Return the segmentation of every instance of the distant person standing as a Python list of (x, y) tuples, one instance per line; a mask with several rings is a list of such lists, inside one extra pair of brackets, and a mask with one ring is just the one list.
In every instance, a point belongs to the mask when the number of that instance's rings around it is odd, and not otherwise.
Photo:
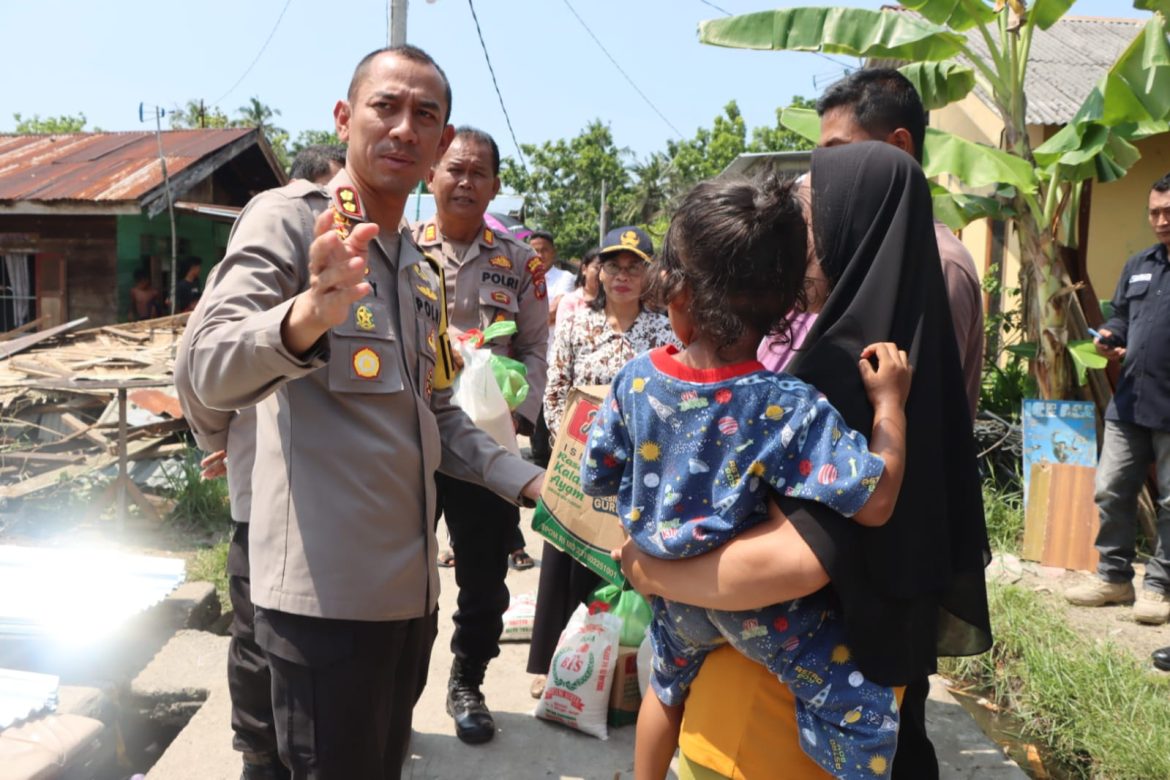
[(161, 315), (161, 303), (159, 291), (155, 289), (151, 281), (150, 274), (145, 268), (135, 271), (134, 284), (130, 291), (131, 299), (130, 319), (134, 321), (150, 319)]
[[(1070, 604), (1096, 606), (1134, 601), (1133, 617), (1138, 622), (1160, 626), (1170, 618), (1170, 337), (1170, 259), (1170, 173), (1153, 183), (1148, 200), (1148, 218), (1158, 242), (1127, 259), (1112, 301), (1113, 313), (1094, 340), (1098, 353), (1122, 363), (1120, 378), (1105, 416), (1104, 438), (1097, 470), (1095, 499), (1101, 516), (1096, 546), (1100, 555), (1096, 581), (1069, 589), (1065, 595)], [(1133, 585), (1136, 535), (1137, 497), (1151, 464), (1156, 467), (1158, 487), (1156, 527), (1153, 555), (1148, 559), (1142, 588), (1136, 594)], [(1155, 664), (1164, 669), (1170, 668), (1170, 647), (1155, 652)]]
[[(548, 307), (548, 354), (551, 356), (555, 331), (557, 309), (562, 298), (574, 289), (576, 280), (573, 274), (558, 267), (556, 263), (557, 253), (554, 239), (551, 233), (541, 230), (533, 232), (528, 239), (529, 244), (540, 260), (545, 279)], [(543, 409), (541, 409), (531, 439), (532, 460), (537, 466), (547, 467), (551, 453), (551, 445), (550, 436)]]
[(202, 261), (197, 257), (189, 257), (182, 266), (181, 277), (177, 282), (175, 288), (175, 312), (180, 313), (192, 311), (201, 294), (200, 280), (202, 267)]
[(303, 179), (325, 186), (337, 172), (344, 168), (346, 159), (346, 147), (338, 144), (319, 144), (304, 147), (296, 155), (290, 168), (289, 179)]

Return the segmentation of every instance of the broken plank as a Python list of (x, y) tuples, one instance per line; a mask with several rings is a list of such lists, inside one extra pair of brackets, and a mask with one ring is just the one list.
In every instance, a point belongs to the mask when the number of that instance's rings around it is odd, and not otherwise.
[(104, 326), (100, 328), (101, 332), (115, 336), (119, 338), (140, 342), (148, 341), (153, 337), (148, 333), (135, 332), (112, 326)]
[(0, 453), (0, 464), (9, 464), (32, 461), (66, 463), (77, 463), (83, 461), (86, 457), (84, 453), (76, 452), (43, 452), (30, 450), (26, 451), (18, 450)]
[(91, 424), (87, 424), (75, 415), (67, 412), (61, 414), (61, 420), (63, 424), (69, 428), (75, 433), (84, 436), (94, 442), (103, 446), (110, 446), (110, 440), (99, 431)]
[(20, 337), (7, 342), (0, 343), (0, 359), (6, 358), (56, 336), (75, 330), (88, 322), (88, 317), (83, 317), (36, 333)]
[[(89, 472), (118, 462), (117, 454), (100, 453), (89, 457), (81, 463), (68, 465), (45, 472), (29, 479), (13, 484), (0, 486), (0, 498), (11, 499), (20, 498), (75, 478)], [(158, 446), (162, 441), (156, 439), (129, 443), (127, 447), (127, 458), (140, 454)]]
[(47, 315), (38, 318), (0, 334), (0, 341), (6, 341), (11, 339), (18, 335), (35, 329), (50, 319)]

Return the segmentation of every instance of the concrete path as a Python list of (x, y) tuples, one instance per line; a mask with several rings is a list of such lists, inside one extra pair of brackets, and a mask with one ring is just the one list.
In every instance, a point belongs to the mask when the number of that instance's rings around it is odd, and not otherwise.
[[(611, 730), (607, 742), (531, 717), (535, 702), (529, 695), (530, 676), (525, 671), (527, 643), (504, 644), (501, 655), (489, 668), (484, 688), (499, 729), (496, 739), (484, 746), (469, 747), (459, 742), (445, 710), (445, 687), (451, 660), (449, 648), (456, 591), (452, 569), (441, 570), (440, 628), (430, 668), (428, 686), (415, 712), (412, 756), (403, 770), (403, 778), (454, 780), (478, 778), (551, 778), (593, 780), (614, 780), (632, 777), (633, 726)], [(178, 701), (165, 690), (184, 691), (205, 703), (148, 775), (149, 780), (237, 780), (241, 768), (238, 754), (232, 752), (225, 681), (218, 671), (226, 662), (226, 641), (195, 632), (180, 632), (135, 682), (134, 694), (155, 696), (159, 702), (174, 707)], [(926, 714), (945, 780), (1023, 780), (1026, 776), (981, 730), (941, 684), (934, 685)], [(536, 593), (539, 568), (524, 572), (510, 572), (508, 582), (513, 593)], [(528, 551), (538, 555), (541, 545), (537, 541)], [(536, 536), (526, 528), (530, 540)]]

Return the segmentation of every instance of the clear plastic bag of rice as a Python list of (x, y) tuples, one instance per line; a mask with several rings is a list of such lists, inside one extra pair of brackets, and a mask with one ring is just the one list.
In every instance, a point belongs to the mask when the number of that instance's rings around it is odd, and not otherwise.
[(536, 598), (531, 594), (519, 594), (511, 596), (509, 607), (503, 615), (503, 627), (500, 640), (505, 641), (525, 642), (531, 640), (535, 616)]

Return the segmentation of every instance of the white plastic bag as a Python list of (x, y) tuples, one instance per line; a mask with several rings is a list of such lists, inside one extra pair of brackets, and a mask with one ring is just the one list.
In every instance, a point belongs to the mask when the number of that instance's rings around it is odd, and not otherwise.
[(503, 616), (503, 626), (500, 641), (515, 641), (522, 642), (531, 641), (535, 617), (536, 597), (531, 594), (519, 594), (511, 596), (509, 606)]
[(469, 416), (476, 426), (490, 435), (500, 444), (515, 454), (520, 454), (511, 413), (497, 383), (494, 373), (489, 364), (491, 353), (489, 349), (477, 349), (465, 342), (459, 344), (458, 348), (465, 365), (456, 378), (453, 393), (453, 401)]
[(563, 724), (604, 740), (608, 738), (607, 723), (608, 707), (617, 657), (621, 619), (607, 612), (589, 614), (587, 605), (579, 605), (562, 633), (548, 673), (546, 686), (535, 712), (536, 717)]

